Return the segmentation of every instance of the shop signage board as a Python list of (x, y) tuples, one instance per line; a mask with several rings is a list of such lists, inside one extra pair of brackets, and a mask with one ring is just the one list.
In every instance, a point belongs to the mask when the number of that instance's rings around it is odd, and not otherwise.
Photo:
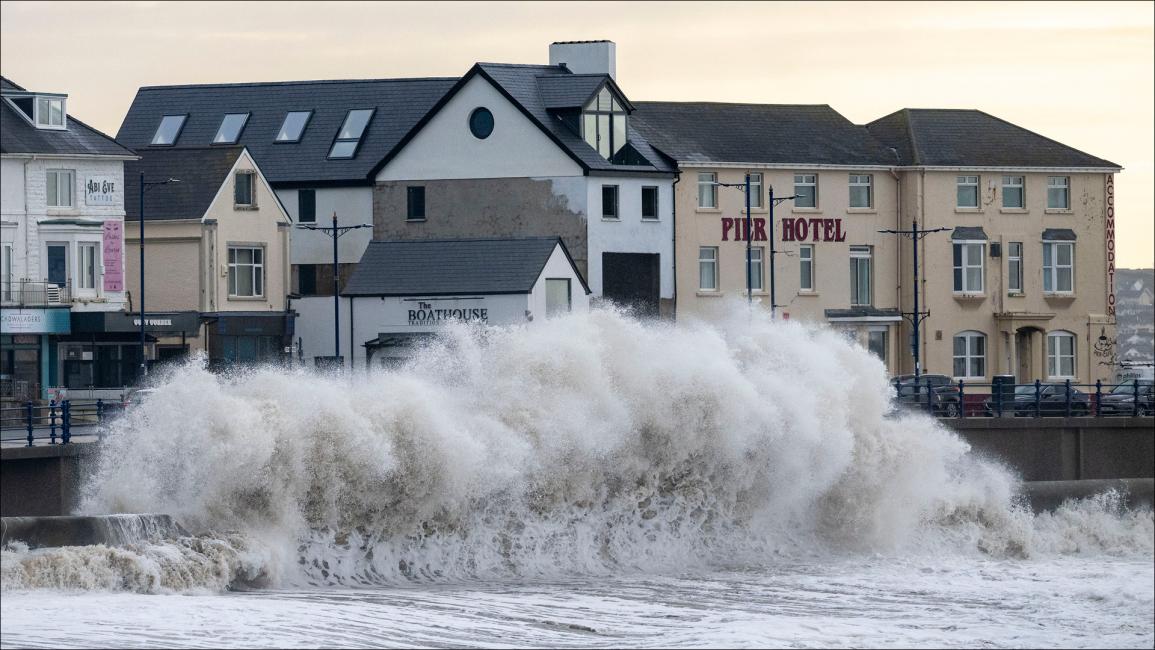
[[(828, 218), (788, 218), (781, 219), (782, 233), (782, 241), (842, 242), (846, 241), (846, 233), (843, 229), (842, 219)], [(767, 241), (766, 219), (762, 218), (753, 218), (748, 221), (744, 218), (731, 218), (725, 217), (721, 219), (722, 241)]]
[(117, 192), (118, 181), (115, 177), (109, 176), (94, 176), (88, 178), (85, 184), (85, 204), (89, 206), (110, 206), (114, 205)]
[(66, 309), (24, 309), (6, 308), (0, 311), (0, 333), (7, 334), (65, 334), (70, 333), (70, 311)]
[(123, 222), (116, 220), (108, 220), (103, 223), (103, 244), (102, 248), (103, 280), (103, 291), (108, 292), (119, 292), (124, 290), (123, 247)]

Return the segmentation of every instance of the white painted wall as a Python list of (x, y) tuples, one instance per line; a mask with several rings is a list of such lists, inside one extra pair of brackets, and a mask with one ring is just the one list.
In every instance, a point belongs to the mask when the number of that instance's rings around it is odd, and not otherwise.
[[(317, 225), (330, 226), (332, 214), (337, 213), (338, 225), (373, 224), (373, 191), (371, 187), (349, 187), (345, 188), (324, 188), (315, 190)], [(332, 264), (332, 241), (325, 233), (294, 228), (291, 237), (290, 264)], [(338, 258), (340, 263), (358, 263), (372, 237), (372, 227), (348, 232), (338, 240)], [(294, 189), (278, 189), (276, 193), (294, 224), (299, 224), (298, 213), (298, 191)]]
[[(661, 298), (674, 298), (673, 233), (673, 179), (654, 177), (636, 178), (616, 176), (592, 176), (587, 177), (588, 233), (588, 280), (594, 295), (602, 295), (602, 252), (633, 253), (655, 253), (660, 254)], [(643, 221), (641, 217), (641, 189), (644, 185), (659, 187), (658, 211), (659, 219)], [(602, 218), (602, 185), (619, 185), (619, 220), (608, 220)]]
[[(485, 79), (479, 75), (474, 77), (449, 101), (402, 151), (379, 172), (376, 181), (525, 177), (582, 176), (582, 168), (574, 161)], [(494, 116), (494, 128), (491, 135), (483, 140), (471, 135), (468, 122), (470, 114), (476, 107), (486, 107)]]
[(556, 246), (541, 274), (535, 283), (529, 298), (529, 309), (535, 322), (542, 322), (546, 317), (547, 312), (546, 293), (546, 279), (566, 278), (570, 280), (571, 296), (571, 312), (585, 312), (589, 310), (589, 296), (561, 247)]

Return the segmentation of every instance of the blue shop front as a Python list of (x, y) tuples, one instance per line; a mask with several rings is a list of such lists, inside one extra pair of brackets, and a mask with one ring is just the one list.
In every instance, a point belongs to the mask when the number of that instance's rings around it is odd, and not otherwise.
[(49, 399), (49, 389), (57, 384), (57, 338), (71, 333), (70, 311), (68, 307), (27, 308), (6, 306), (0, 312), (0, 401), (15, 402)]

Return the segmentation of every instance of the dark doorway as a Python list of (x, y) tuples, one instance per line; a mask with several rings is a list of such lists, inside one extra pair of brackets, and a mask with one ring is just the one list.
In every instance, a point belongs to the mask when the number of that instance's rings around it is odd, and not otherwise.
[(618, 253), (602, 253), (602, 281), (603, 297), (633, 310), (638, 317), (659, 317), (660, 281), (660, 256), (656, 254)]

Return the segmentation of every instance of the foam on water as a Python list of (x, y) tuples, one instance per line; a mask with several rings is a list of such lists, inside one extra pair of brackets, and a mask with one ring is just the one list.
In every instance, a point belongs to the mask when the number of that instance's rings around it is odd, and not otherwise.
[(1108, 503), (1079, 504), (1039, 518), (1014, 505), (1017, 481), (1007, 470), (974, 456), (957, 436), (922, 416), (887, 417), (891, 392), (882, 363), (830, 329), (767, 320), (738, 309), (723, 323), (642, 324), (610, 309), (510, 328), (451, 327), (442, 342), (421, 351), (405, 368), (335, 378), (269, 368), (229, 377), (216, 376), (194, 362), (176, 371), (163, 388), (123, 420), (104, 443), (98, 470), (88, 483), (82, 512), (164, 512), (199, 536), (120, 549), (7, 549), (3, 555), (4, 587), (67, 586), (151, 591), (256, 581), (260, 584), (394, 584), (398, 582), (595, 575), (773, 564), (778, 559), (878, 553), (1025, 556), (1053, 553), (1152, 553), (1152, 513), (1120, 513)]

